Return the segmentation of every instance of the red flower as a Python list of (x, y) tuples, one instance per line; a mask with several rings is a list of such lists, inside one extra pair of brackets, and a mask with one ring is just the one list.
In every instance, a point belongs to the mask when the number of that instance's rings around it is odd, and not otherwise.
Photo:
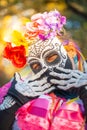
[(11, 60), (12, 64), (13, 62), (13, 65), (19, 68), (23, 67), (26, 63), (26, 51), (24, 46), (23, 45), (14, 47), (11, 46), (11, 43), (8, 43), (4, 50), (3, 56), (8, 59)]

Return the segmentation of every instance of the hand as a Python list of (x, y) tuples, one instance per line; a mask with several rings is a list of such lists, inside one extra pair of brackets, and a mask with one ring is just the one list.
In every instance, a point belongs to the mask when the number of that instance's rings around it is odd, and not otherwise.
[[(73, 70), (65, 69), (58, 67), (59, 68), (54, 68), (53, 71), (50, 72), (49, 75), (50, 78), (48, 79), (51, 84), (55, 84), (53, 85), (57, 87), (55, 88), (59, 88), (63, 90), (67, 90), (70, 89), (73, 94), (73, 92), (77, 93), (80, 98), (83, 102), (83, 104), (85, 111), (86, 123), (87, 121), (87, 73), (82, 72), (78, 70)], [(71, 89), (72, 88), (74, 89)]]
[(49, 93), (55, 89), (55, 87), (52, 87), (50, 83), (47, 83), (47, 69), (44, 69), (40, 71), (40, 72), (29, 79), (22, 80), (21, 77), (22, 76), (18, 73), (15, 73), (13, 81), (12, 81), (10, 89), (8, 91), (7, 95), (4, 100), (2, 104), (0, 106), (0, 110), (2, 110), (10, 108), (14, 105), (16, 105), (20, 107), (21, 106), (27, 102), (43, 94)]
[(34, 75), (34, 76), (29, 79), (22, 80), (20, 74), (19, 73), (15, 73), (14, 80), (13, 79), (13, 84), (8, 93), (11, 93), (11, 91), (15, 91), (14, 90), (18, 92), (22, 95), (30, 98), (40, 96), (42, 94), (49, 93), (56, 88), (50, 86), (52, 85), (49, 83), (47, 83), (47, 79), (46, 74), (47, 69), (44, 69), (42, 70), (38, 73)]
[(56, 85), (56, 87), (62, 89), (63, 90), (67, 90), (74, 87), (75, 88), (79, 88), (83, 86), (85, 86), (86, 88), (87, 84), (87, 73), (82, 72), (78, 70), (74, 70), (66, 69), (59, 67), (55, 68), (54, 67), (53, 72), (52, 70), (49, 74), (50, 79), (49, 77), (49, 82), (52, 84)]
[(6, 96), (3, 101), (1, 105), (0, 103), (0, 111), (3, 110), (7, 109), (16, 104), (16, 101), (14, 100), (15, 99), (10, 96)]

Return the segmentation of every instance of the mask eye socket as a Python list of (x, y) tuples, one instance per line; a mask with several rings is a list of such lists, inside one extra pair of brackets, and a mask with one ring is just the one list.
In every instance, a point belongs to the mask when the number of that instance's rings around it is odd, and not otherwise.
[(40, 67), (38, 63), (34, 63), (32, 66), (32, 68), (37, 70), (38, 68), (39, 70), (39, 66)]
[(41, 64), (38, 62), (32, 62), (34, 63), (30, 63), (30, 66), (32, 70), (34, 73), (38, 73), (42, 68)]
[(46, 63), (50, 65), (54, 65), (60, 62), (60, 57), (57, 52), (53, 52), (49, 54), (45, 57), (45, 59)]
[(53, 55), (48, 56), (46, 60), (48, 60), (46, 61), (50, 63), (54, 61), (58, 58), (58, 55), (57, 54), (53, 54)]

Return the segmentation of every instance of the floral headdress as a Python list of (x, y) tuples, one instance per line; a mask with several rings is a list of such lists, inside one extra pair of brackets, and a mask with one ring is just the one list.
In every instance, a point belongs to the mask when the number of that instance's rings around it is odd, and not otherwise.
[(31, 21), (26, 23), (25, 29), (23, 35), (22, 33), (15, 30), (13, 31), (12, 35), (11, 42), (7, 42), (6, 46), (4, 50), (3, 56), (8, 59), (13, 63), (13, 65), (19, 68), (24, 67), (22, 66), (26, 65), (26, 61), (28, 54), (28, 46), (32, 44), (33, 42), (34, 44), (34, 41), (38, 39), (39, 40), (43, 40), (43, 41), (47, 39), (51, 38), (58, 35), (61, 36), (61, 32), (63, 29), (63, 27), (66, 23), (66, 17), (61, 15), (57, 10), (55, 10), (53, 11), (41, 13), (36, 14), (31, 17)]
[[(15, 31), (17, 30), (13, 31), (12, 36), (11, 42), (8, 42), (4, 50), (4, 57), (10, 60), (16, 67), (20, 68), (25, 66), (26, 65), (28, 53), (29, 53), (28, 50), (29, 45), (34, 44), (36, 40), (41, 40), (43, 41), (53, 37), (57, 36), (61, 37), (62, 35), (63, 26), (66, 24), (66, 17), (61, 15), (57, 10), (55, 10), (53, 11), (41, 13), (36, 14), (32, 16), (30, 21), (26, 23), (25, 29), (24, 29), (23, 33), (21, 32)], [(73, 44), (71, 44), (68, 40), (67, 45), (64, 43), (63, 41), (63, 44), (67, 52), (67, 47), (68, 45), (68, 48), (70, 48), (74, 47), (77, 54), (78, 51), (80, 55), (81, 58), (80, 50)]]
[(37, 38), (38, 39), (45, 40), (53, 37), (59, 35), (61, 35), (61, 31), (63, 30), (63, 27), (66, 23), (66, 18), (65, 16), (61, 16), (61, 15), (58, 11), (54, 10), (56, 11), (50, 11), (49, 13), (45, 12), (42, 14), (40, 13), (36, 14), (31, 17), (31, 22), (29, 22), (26, 24), (26, 28), (27, 30), (25, 35), (28, 39), (33, 40)]

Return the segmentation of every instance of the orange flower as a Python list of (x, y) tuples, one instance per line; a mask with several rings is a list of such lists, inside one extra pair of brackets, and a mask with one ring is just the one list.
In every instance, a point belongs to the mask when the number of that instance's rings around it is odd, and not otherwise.
[(10, 62), (14, 63), (12, 64), (19, 68), (23, 67), (26, 63), (26, 51), (23, 45), (14, 47), (11, 46), (11, 43), (8, 43), (4, 50), (3, 56), (8, 59), (12, 61)]
[(26, 37), (30, 40), (32, 40), (36, 38), (40, 33), (43, 34), (44, 34), (44, 31), (42, 30), (38, 30), (36, 31), (28, 31), (25, 33), (25, 37)]

